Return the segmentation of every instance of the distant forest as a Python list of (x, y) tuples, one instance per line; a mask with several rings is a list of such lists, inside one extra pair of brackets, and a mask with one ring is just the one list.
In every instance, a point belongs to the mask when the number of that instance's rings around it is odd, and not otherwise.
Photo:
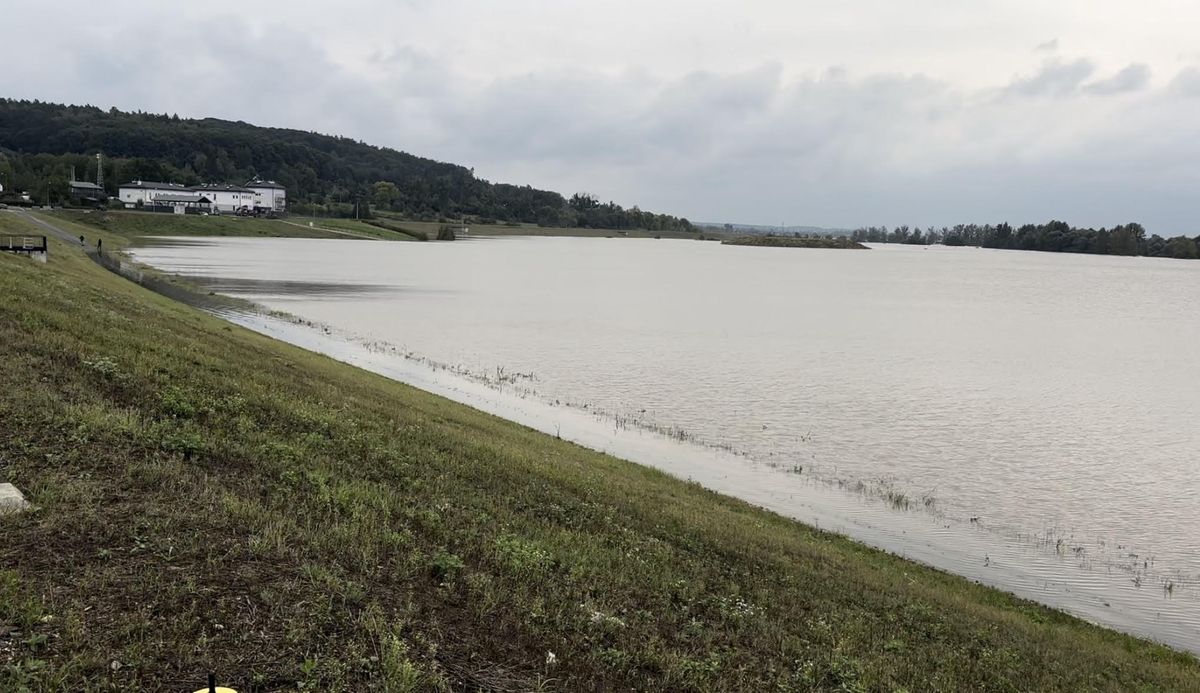
[(976, 246), (988, 248), (1113, 255), (1163, 257), (1186, 259), (1197, 259), (1200, 237), (1177, 236), (1168, 239), (1157, 235), (1146, 236), (1146, 230), (1139, 224), (1133, 223), (1098, 229), (1073, 227), (1063, 221), (1052, 221), (1045, 224), (1026, 224), (1016, 228), (1006, 223), (991, 225), (963, 224), (939, 229), (931, 227), (923, 231), (918, 227), (900, 226), (890, 230), (886, 226), (860, 228), (852, 232), (851, 239), (861, 242), (927, 245), (939, 243), (949, 246)]
[(114, 197), (119, 183), (139, 179), (192, 185), (207, 182), (244, 183), (254, 177), (275, 180), (288, 188), (289, 208), (298, 213), (320, 212), (332, 216), (353, 216), (356, 202), (368, 214), (371, 206), (423, 220), (468, 217), (478, 222), (522, 222), (550, 226), (619, 229), (694, 230), (688, 219), (605, 203), (583, 192), (568, 199), (556, 192), (492, 182), (475, 177), (474, 170), (340, 137), (213, 119), (184, 119), (174, 116), (0, 98), (0, 182), (9, 196), (13, 190), (28, 191), (36, 204), (64, 202), (72, 170), (80, 180), (95, 181), (95, 153), (104, 154), (104, 188)]

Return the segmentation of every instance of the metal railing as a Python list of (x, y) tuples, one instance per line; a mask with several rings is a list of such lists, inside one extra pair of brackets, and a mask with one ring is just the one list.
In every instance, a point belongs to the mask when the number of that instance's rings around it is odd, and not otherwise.
[(48, 251), (47, 236), (25, 235), (0, 235), (0, 251), (20, 252), (29, 253), (45, 253)]

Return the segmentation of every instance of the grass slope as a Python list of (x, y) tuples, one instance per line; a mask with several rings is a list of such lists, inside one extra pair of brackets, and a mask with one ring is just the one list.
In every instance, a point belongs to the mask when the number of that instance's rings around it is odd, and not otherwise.
[(0, 477), (24, 489), (39, 509), (0, 520), (0, 690), (194, 690), (210, 668), (238, 690), (396, 691), (438, 689), (547, 690), (1200, 690), (1200, 667), (1192, 657), (1121, 635), (802, 525), (639, 466), (608, 457), (235, 327), (132, 285), (56, 241), (47, 266), (0, 252)]
[[(93, 245), (96, 231), (113, 247), (146, 236), (233, 236), (346, 238), (350, 235), (390, 241), (416, 241), (422, 233), (429, 240), (435, 240), (442, 223), (405, 220), (394, 214), (378, 214), (375, 220), (363, 220), (293, 216), (283, 219), (242, 218), (231, 215), (208, 216), (167, 214), (133, 211), (109, 210), (105, 211), (57, 210), (48, 216), (57, 222), (75, 224)], [(701, 234), (678, 232), (654, 232), (642, 230), (619, 231), (604, 229), (546, 228), (533, 225), (472, 225), (470, 233), (475, 236), (516, 235), (539, 236), (671, 238), (698, 238)], [(713, 234), (702, 234), (705, 238), (714, 238)]]
[(398, 231), (374, 226), (368, 222), (352, 219), (330, 218), (319, 218), (315, 219), (299, 216), (290, 216), (287, 221), (293, 224), (308, 225), (318, 229), (326, 229), (343, 232), (349, 232), (356, 235), (370, 237), (382, 240), (412, 241), (417, 239), (402, 231)]
[(336, 238), (341, 236), (318, 229), (310, 229), (303, 225), (288, 224), (279, 219), (246, 218), (229, 215), (211, 216), (167, 214), (131, 211), (103, 211), (59, 210), (50, 215), (49, 219), (71, 222), (105, 232), (131, 239), (144, 236), (274, 236)]
[[(539, 236), (604, 238), (611, 237), (693, 239), (712, 239), (724, 236), (719, 232), (652, 231), (643, 229), (618, 230), (569, 227), (544, 227), (533, 224), (507, 223), (499, 224), (468, 224), (469, 234), (473, 236)], [(431, 239), (436, 238), (439, 228), (447, 224), (440, 222), (428, 222), (411, 220), (390, 212), (375, 210), (375, 216), (386, 225), (400, 226), (407, 230), (425, 233)], [(449, 221), (449, 225), (456, 227), (460, 226), (459, 221)]]

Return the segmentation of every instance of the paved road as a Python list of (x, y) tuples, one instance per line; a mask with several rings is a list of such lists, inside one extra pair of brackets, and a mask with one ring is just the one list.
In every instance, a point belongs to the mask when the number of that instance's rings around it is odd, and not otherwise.
[(80, 244), (78, 236), (64, 230), (47, 221), (24, 210), (20, 209), (8, 209), (8, 213), (21, 215), (27, 220), (43, 228), (46, 232), (62, 241), (76, 245)]

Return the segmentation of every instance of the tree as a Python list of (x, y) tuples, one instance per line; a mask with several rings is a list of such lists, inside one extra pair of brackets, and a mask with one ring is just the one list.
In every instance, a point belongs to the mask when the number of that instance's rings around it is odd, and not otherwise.
[(1198, 249), (1195, 240), (1183, 236), (1179, 236), (1169, 240), (1166, 245), (1166, 251), (1169, 257), (1181, 259), (1196, 259), (1198, 256)]
[(1144, 228), (1139, 224), (1132, 223), (1117, 226), (1112, 230), (1109, 240), (1109, 254), (1124, 255), (1137, 255), (1145, 234)]
[(588, 193), (575, 193), (570, 199), (568, 204), (573, 209), (580, 212), (586, 212), (597, 208), (601, 205), (596, 197)]
[(378, 181), (372, 186), (371, 201), (373, 205), (379, 208), (392, 209), (393, 204), (400, 198), (400, 192), (396, 184), (390, 181)]

